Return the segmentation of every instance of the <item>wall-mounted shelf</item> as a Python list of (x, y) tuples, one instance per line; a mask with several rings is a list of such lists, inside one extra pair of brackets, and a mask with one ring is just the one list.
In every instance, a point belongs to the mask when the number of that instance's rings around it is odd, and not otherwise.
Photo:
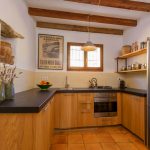
[(127, 54), (120, 56), (116, 58), (117, 64), (117, 73), (127, 73), (138, 72), (136, 73), (141, 72), (145, 72), (148, 70), (146, 69), (132, 70), (127, 70), (123, 71), (119, 70), (119, 60), (124, 60), (126, 69), (128, 65), (128, 58), (129, 58), (140, 55), (146, 53), (147, 53), (147, 49), (145, 48), (146, 49), (141, 49)]
[(6, 38), (17, 38), (24, 39), (24, 37), (20, 34), (14, 31), (13, 28), (6, 23), (0, 19), (1, 31), (0, 35)]
[(116, 73), (125, 73), (138, 72), (146, 72), (148, 70), (146, 69), (141, 69), (137, 70), (132, 70), (120, 71)]
[(137, 56), (143, 54), (147, 52), (147, 51), (146, 47), (145, 49), (141, 49), (130, 53), (117, 57), (121, 59), (122, 58), (129, 58), (135, 56)]

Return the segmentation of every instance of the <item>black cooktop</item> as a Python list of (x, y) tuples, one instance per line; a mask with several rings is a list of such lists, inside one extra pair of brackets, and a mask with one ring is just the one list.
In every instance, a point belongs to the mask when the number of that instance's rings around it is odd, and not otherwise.
[(97, 86), (98, 89), (112, 89), (112, 86)]

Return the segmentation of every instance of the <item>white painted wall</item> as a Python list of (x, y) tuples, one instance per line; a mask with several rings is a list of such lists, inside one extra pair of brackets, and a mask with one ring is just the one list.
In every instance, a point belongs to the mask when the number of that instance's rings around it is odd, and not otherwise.
[[(140, 42), (145, 41), (146, 41), (147, 37), (150, 37), (150, 15), (148, 15), (144, 17), (138, 21), (138, 26), (133, 28), (131, 28), (125, 31), (124, 34), (123, 41), (124, 45), (127, 44), (131, 44), (136, 41), (140, 43)], [(127, 84), (130, 87), (142, 89), (147, 89), (147, 77), (146, 73), (142, 73), (138, 74), (139, 73), (133, 73), (135, 74), (130, 74), (123, 76), (126, 78)], [(142, 55), (137, 57), (136, 57), (130, 60), (130, 62), (139, 62), (143, 63), (147, 62), (146, 57), (146, 55)]]
[(123, 41), (124, 44), (131, 44), (136, 41), (140, 42), (143, 41), (144, 41), (148, 38), (146, 37), (150, 37), (150, 15), (148, 15), (144, 17), (139, 20), (138, 19), (138, 23), (137, 27), (133, 27), (128, 29), (124, 32)]
[(21, 34), (26, 38), (24, 39), (18, 39), (8, 40), (6, 41), (11, 41), (12, 44), (14, 49), (16, 66), (21, 69), (34, 70), (35, 68), (36, 59), (35, 54), (36, 49), (35, 46), (36, 41), (35, 22), (28, 14), (28, 9), (26, 3), (25, 4), (24, 0), (1, 0), (0, 3), (0, 18), (11, 26), (12, 26), (14, 30)]
[[(111, 35), (101, 34), (91, 33), (91, 39), (93, 43), (98, 44), (103, 44), (104, 46), (104, 72), (110, 73), (110, 72), (112, 73), (116, 71), (116, 62), (114, 58), (118, 56), (120, 48), (121, 48), (123, 43), (122, 44), (123, 37), (121, 36)], [(37, 40), (35, 41), (38, 41), (38, 34), (44, 34), (59, 35), (64, 36), (64, 70), (62, 71), (66, 71), (67, 65), (67, 42), (71, 42), (84, 43), (86, 42), (88, 38), (88, 34), (83, 32), (66, 31), (62, 30), (46, 29), (37, 28)], [(37, 56), (38, 54), (38, 42), (37, 44)], [(41, 70), (36, 70), (39, 71)], [(41, 71), (43, 71), (42, 69)], [(48, 72), (50, 72), (49, 70)]]
[(15, 86), (16, 92), (19, 92), (33, 88), (34, 84), (34, 72), (36, 64), (36, 55), (35, 57), (36, 49), (36, 26), (35, 22), (28, 14), (28, 8), (24, 0), (1, 0), (0, 3), (0, 19), (1, 19), (11, 26), (13, 27), (13, 29), (24, 36), (24, 39), (8, 39), (4, 38), (1, 40), (5, 40), (11, 42), (13, 48), (15, 59), (15, 65), (17, 66), (17, 70), (19, 70), (23, 72), (23, 73), (19, 78), (15, 80)]

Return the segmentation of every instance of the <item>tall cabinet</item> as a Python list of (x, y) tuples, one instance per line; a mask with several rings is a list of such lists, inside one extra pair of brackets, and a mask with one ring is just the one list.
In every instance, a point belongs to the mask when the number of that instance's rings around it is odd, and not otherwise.
[(137, 135), (142, 139), (144, 140), (145, 138), (145, 129), (146, 113), (146, 98), (133, 95), (123, 93), (122, 96), (122, 122), (123, 126), (124, 126)]

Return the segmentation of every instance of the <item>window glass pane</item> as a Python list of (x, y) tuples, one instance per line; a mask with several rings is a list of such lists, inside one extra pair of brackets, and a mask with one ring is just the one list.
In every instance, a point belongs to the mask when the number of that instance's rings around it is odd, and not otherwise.
[(84, 67), (84, 53), (81, 49), (81, 46), (71, 46), (70, 49), (70, 66), (73, 67)]
[(98, 48), (94, 51), (92, 51), (88, 52), (88, 54), (87, 58), (88, 56), (87, 61), (87, 66), (90, 67), (100, 67), (101, 66), (100, 61), (101, 63), (100, 58), (101, 58), (100, 53), (100, 48)]

